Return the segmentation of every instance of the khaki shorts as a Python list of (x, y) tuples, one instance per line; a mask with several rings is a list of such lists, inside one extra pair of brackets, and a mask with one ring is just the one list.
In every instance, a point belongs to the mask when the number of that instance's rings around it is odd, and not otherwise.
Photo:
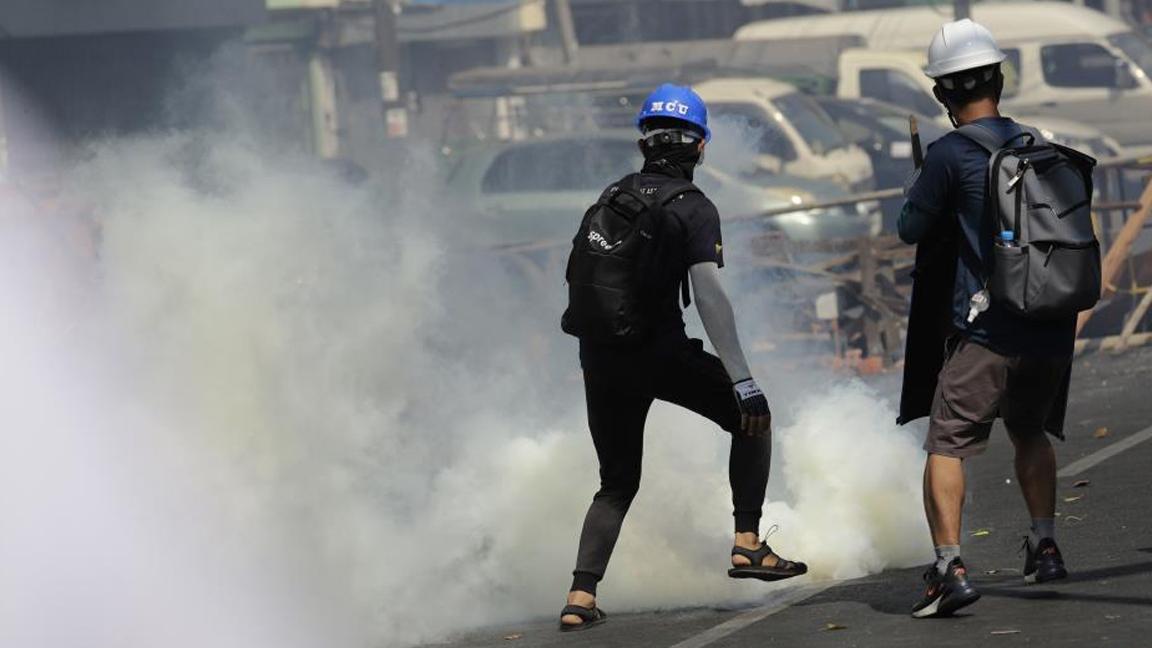
[(924, 447), (929, 453), (961, 458), (978, 454), (986, 448), (993, 422), (998, 417), (1003, 419), (1007, 428), (1015, 435), (1043, 434), (1043, 427), (1072, 363), (1069, 356), (1049, 357), (1005, 356), (962, 337), (949, 340), (950, 352), (940, 373), (933, 403), (928, 432)]

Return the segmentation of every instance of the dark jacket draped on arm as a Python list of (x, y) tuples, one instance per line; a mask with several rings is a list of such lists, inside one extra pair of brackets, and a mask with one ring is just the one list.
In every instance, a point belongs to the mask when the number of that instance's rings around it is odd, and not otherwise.
[[(947, 355), (946, 342), (956, 332), (951, 323), (952, 311), (952, 297), (956, 271), (959, 239), (955, 222), (942, 225), (918, 244), (913, 274), (913, 285), (906, 339), (905, 360), (901, 399), (897, 423), (901, 425), (930, 414), (939, 374)], [(1062, 439), (1071, 375), (1069, 370), (1044, 427), (1046, 431)]]

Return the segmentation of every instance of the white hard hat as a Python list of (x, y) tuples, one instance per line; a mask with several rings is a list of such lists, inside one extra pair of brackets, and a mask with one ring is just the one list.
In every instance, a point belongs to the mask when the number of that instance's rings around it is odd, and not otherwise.
[(933, 38), (928, 50), (928, 63), (924, 70), (928, 77), (938, 78), (956, 73), (1000, 63), (1007, 57), (999, 48), (990, 31), (981, 25), (966, 18), (961, 20), (944, 24)]

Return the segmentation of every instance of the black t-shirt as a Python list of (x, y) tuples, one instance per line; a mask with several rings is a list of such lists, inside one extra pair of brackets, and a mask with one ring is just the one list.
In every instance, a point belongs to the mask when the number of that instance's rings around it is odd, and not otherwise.
[[(661, 234), (661, 247), (663, 251), (656, 294), (652, 296), (653, 312), (652, 336), (656, 338), (683, 333), (685, 325), (681, 308), (681, 283), (686, 280), (688, 268), (698, 263), (713, 262), (723, 267), (723, 247), (718, 209), (704, 194), (697, 192), (686, 192), (672, 199), (664, 207), (664, 228)], [(669, 174), (646, 171), (637, 176), (637, 186), (641, 191), (658, 188), (674, 179)]]

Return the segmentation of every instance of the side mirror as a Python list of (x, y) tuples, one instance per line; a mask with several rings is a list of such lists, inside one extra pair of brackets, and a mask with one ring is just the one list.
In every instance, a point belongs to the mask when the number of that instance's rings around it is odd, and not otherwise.
[(1130, 64), (1126, 61), (1117, 59), (1115, 67), (1115, 82), (1114, 87), (1121, 90), (1126, 90), (1135, 88), (1139, 85), (1137, 80), (1131, 69)]

